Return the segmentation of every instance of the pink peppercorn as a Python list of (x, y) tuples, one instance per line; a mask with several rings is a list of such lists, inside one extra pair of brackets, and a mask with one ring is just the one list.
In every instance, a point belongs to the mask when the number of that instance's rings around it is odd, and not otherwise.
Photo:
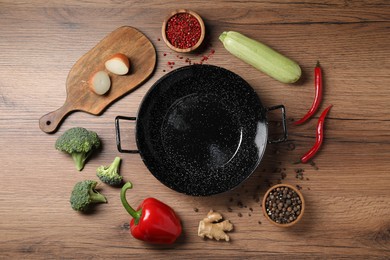
[(195, 45), (196, 45), (199, 40), (201, 36), (201, 26), (198, 20), (192, 15), (188, 13), (179, 13), (172, 16), (168, 21), (166, 25), (166, 35), (167, 39), (170, 43), (172, 45), (177, 48), (184, 49), (190, 48)]

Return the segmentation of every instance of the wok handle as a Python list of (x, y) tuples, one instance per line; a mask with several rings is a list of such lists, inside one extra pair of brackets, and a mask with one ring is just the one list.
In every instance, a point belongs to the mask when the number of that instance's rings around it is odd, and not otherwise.
[(281, 138), (274, 140), (270, 140), (267, 142), (272, 143), (278, 143), (283, 142), (287, 140), (288, 133), (287, 132), (286, 115), (286, 113), (284, 105), (279, 105), (267, 108), (266, 109), (266, 113), (273, 110), (280, 109), (281, 109), (282, 115), (282, 119), (283, 135)]
[(139, 151), (137, 150), (130, 150), (122, 149), (121, 143), (120, 130), (120, 123), (119, 125), (120, 120), (136, 121), (136, 117), (129, 117), (121, 116), (117, 116), (115, 119), (115, 123), (116, 139), (116, 143), (118, 151), (122, 153), (139, 153)]

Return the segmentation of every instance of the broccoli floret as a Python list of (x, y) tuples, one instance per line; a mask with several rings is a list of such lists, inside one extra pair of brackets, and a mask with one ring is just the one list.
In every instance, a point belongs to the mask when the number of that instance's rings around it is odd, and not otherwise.
[(55, 148), (60, 151), (65, 152), (71, 155), (75, 163), (77, 170), (81, 171), (83, 169), (87, 159), (91, 154), (101, 146), (100, 140), (96, 132), (90, 131), (84, 128), (80, 127), (74, 127), (64, 132), (57, 140), (55, 144)]
[(116, 157), (110, 166), (101, 166), (97, 168), (97, 170), (96, 174), (102, 182), (114, 186), (119, 186), (122, 182), (123, 178), (119, 173), (119, 168), (121, 160), (121, 158), (120, 157)]
[(90, 180), (85, 180), (79, 182), (75, 185), (71, 194), (70, 200), (71, 206), (74, 210), (84, 212), (88, 211), (89, 207), (94, 204), (99, 203), (106, 203), (107, 201), (104, 195), (101, 194), (95, 190), (97, 183), (96, 181)]

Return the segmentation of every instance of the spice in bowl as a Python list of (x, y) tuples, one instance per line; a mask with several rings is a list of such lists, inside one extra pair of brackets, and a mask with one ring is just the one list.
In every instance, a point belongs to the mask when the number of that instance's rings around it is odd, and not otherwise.
[(295, 224), (300, 220), (303, 215), (305, 207), (305, 202), (302, 193), (297, 189), (293, 186), (288, 184), (277, 184), (279, 185), (272, 186), (266, 193), (263, 199), (262, 206), (263, 212), (265, 216), (269, 221), (277, 226), (282, 227), (287, 227), (291, 226)]
[(177, 52), (189, 52), (194, 50), (200, 46), (204, 38), (205, 34), (205, 27), (202, 18), (197, 14), (190, 10), (182, 9), (174, 12), (164, 20), (162, 28), (162, 34), (164, 42), (166, 43), (168, 47)]

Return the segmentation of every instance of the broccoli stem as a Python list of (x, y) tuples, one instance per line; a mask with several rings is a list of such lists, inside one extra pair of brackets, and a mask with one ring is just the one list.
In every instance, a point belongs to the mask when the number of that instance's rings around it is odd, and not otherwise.
[(117, 172), (118, 168), (119, 170), (120, 161), (121, 163), (121, 158), (119, 157), (115, 157), (115, 158), (111, 165), (109, 166), (108, 171), (111, 172)]
[(128, 189), (132, 189), (132, 187), (133, 187), (131, 182), (127, 182), (122, 188), (121, 191), (120, 196), (122, 204), (126, 210), (135, 220), (134, 220), (137, 225), (142, 214), (142, 209), (138, 210), (140, 211), (135, 211), (128, 203), (126, 199), (126, 192)]
[(107, 201), (107, 199), (101, 194), (94, 189), (91, 189), (89, 192), (91, 202), (98, 203), (106, 203)]
[(87, 154), (85, 153), (73, 153), (71, 154), (75, 164), (78, 171), (80, 171), (84, 168), (86, 159), (87, 159)]

